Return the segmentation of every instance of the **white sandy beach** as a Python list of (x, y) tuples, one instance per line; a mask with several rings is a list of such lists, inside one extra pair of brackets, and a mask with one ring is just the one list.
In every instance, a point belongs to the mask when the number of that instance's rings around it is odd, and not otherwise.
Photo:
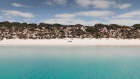
[(65, 39), (51, 39), (39, 40), (35, 40), (27, 39), (29, 40), (14, 39), (9, 40), (3, 39), (5, 40), (0, 41), (0, 46), (140, 46), (140, 40), (138, 39), (132, 39), (130, 40), (126, 39), (128, 40), (120, 39), (111, 39), (113, 38), (109, 39), (104, 39), (106, 38), (100, 39), (91, 39), (87, 38), (83, 39), (78, 39), (74, 38), (74, 39), (67, 38)]

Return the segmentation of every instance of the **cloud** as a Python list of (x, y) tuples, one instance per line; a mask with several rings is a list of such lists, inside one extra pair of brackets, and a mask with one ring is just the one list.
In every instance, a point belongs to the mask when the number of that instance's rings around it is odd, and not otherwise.
[(131, 18), (140, 17), (140, 10), (136, 10), (138, 11), (134, 11), (122, 14), (117, 16), (116, 18)]
[(77, 6), (85, 7), (89, 7), (91, 0), (75, 0), (75, 2), (79, 5)]
[(124, 25), (128, 25), (139, 24), (140, 22), (140, 21), (132, 19), (110, 19), (108, 22), (108, 24), (113, 24)]
[(0, 19), (2, 19), (2, 16), (0, 16)]
[(81, 16), (94, 17), (98, 17), (109, 16), (115, 14), (113, 12), (106, 10), (104, 10), (100, 11), (96, 10), (94, 11), (85, 11), (76, 13), (77, 16)]
[(73, 18), (77, 15), (73, 14), (70, 14), (67, 13), (63, 14), (56, 14), (55, 17), (62, 18)]
[(10, 15), (10, 17), (13, 16), (19, 16), (27, 18), (34, 18), (34, 15), (31, 13), (18, 11), (16, 10), (2, 10), (2, 12), (3, 12), (5, 16), (9, 17)]
[(36, 21), (33, 19), (24, 19), (23, 22), (29, 23), (34, 22)]
[(106, 10), (98, 11), (99, 10), (95, 10), (93, 11), (83, 11), (71, 14), (66, 13), (64, 14), (59, 14), (55, 15), (55, 17), (62, 18), (73, 18), (79, 16), (93, 17), (103, 17), (113, 15), (114, 13), (110, 11)]
[(53, 24), (57, 23), (67, 25), (71, 25), (78, 24), (89, 25), (93, 25), (97, 23), (102, 23), (100, 21), (96, 20), (91, 21), (87, 21), (79, 19), (72, 18), (70, 19), (50, 19), (41, 21), (41, 22)]
[(70, 25), (79, 24), (92, 26), (93, 25), (101, 23), (106, 24), (112, 24), (125, 25), (132, 26), (130, 25), (139, 24), (140, 22), (138, 20), (130, 19), (110, 19), (105, 22), (104, 21), (94, 20), (88, 21), (80, 19), (73, 18), (69, 19), (58, 19), (54, 18), (56, 19), (51, 19), (40, 21), (41, 22), (53, 24), (57, 23), (66, 25)]
[(120, 9), (126, 9), (132, 6), (132, 4), (131, 4), (125, 3), (127, 4), (119, 4), (115, 6), (118, 7)]
[(23, 5), (25, 4), (16, 3), (12, 3), (12, 6), (16, 7), (20, 7), (29, 8), (31, 6)]
[(76, 4), (77, 4), (82, 7), (87, 7), (91, 6), (95, 8), (105, 9), (110, 8), (110, 6), (114, 4), (115, 2), (114, 1), (104, 0), (75, 0)]
[(126, 3), (124, 4), (119, 4), (118, 2), (111, 0), (113, 1), (109, 0), (75, 0), (76, 4), (81, 7), (91, 7), (101, 9), (108, 9), (112, 7), (116, 8), (114, 7), (121, 9), (125, 9), (131, 7), (131, 4)]
[(46, 1), (46, 4), (51, 6), (55, 4), (65, 6), (67, 4), (67, 0), (49, 0), (51, 1)]
[(71, 13), (57, 14), (56, 13), (55, 18), (51, 19), (49, 19), (41, 21), (42, 22), (53, 24), (56, 23), (67, 25), (79, 24), (88, 25), (93, 25), (99, 23), (104, 23), (104, 22), (97, 20), (92, 20), (88, 21), (81, 19), (77, 18), (78, 16), (93, 17), (99, 17), (99, 18), (103, 17), (107, 17), (114, 14), (113, 12), (106, 10), (98, 10), (100, 11), (96, 10), (92, 10), (94, 11), (84, 11), (73, 13), (69, 14)]
[[(13, 19), (6, 19), (6, 21), (9, 21), (9, 22), (17, 22), (16, 20)], [(20, 22), (18, 21), (18, 22)]]
[(68, 0), (54, 0), (55, 3), (62, 5), (66, 5), (67, 1)]
[(53, 4), (54, 3), (48, 2), (46, 2), (47, 5), (52, 6)]
[(110, 8), (110, 6), (115, 4), (115, 2), (113, 1), (101, 0), (94, 0), (91, 2), (91, 6), (92, 4), (94, 8), (97, 8), (106, 9)]

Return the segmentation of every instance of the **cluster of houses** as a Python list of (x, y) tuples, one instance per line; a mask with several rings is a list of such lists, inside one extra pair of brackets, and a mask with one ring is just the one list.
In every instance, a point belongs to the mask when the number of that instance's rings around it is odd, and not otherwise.
[(98, 24), (94, 26), (85, 26), (78, 24), (80, 25), (70, 25), (66, 26), (62, 25), (55, 25), (57, 24), (51, 25), (35, 25), (27, 24), (23, 26), (22, 24), (17, 25), (13, 25), (12, 23), (8, 25), (0, 23), (0, 40), (7, 39), (53, 39), (58, 38), (62, 39), (63, 38), (108, 38), (125, 39), (139, 39), (140, 37), (140, 28), (138, 28), (130, 26), (121, 26), (115, 27), (117, 26), (112, 26), (100, 24)]

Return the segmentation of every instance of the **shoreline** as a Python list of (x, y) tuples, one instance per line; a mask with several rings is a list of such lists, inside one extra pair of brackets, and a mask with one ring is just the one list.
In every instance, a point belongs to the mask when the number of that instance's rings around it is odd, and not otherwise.
[(0, 41), (0, 46), (140, 46), (140, 39), (120, 39), (108, 38), (110, 39), (104, 38), (100, 39), (90, 38), (86, 38), (82, 39), (78, 38), (67, 38), (63, 39), (36, 39), (38, 40), (29, 39), (23, 40), (25, 39), (13, 39), (7, 40), (5, 39)]

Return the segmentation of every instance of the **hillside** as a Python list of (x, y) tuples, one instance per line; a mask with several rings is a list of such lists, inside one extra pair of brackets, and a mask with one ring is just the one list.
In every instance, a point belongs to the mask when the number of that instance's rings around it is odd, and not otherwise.
[(39, 25), (32, 23), (33, 24), (21, 23), (15, 22), (11, 23), (6, 21), (7, 22), (0, 22), (0, 40), (7, 39), (46, 39), (63, 38), (108, 38), (125, 39), (139, 39), (140, 37), (140, 24), (136, 24), (132, 26), (122, 26), (115, 24), (106, 25), (104, 24), (97, 24), (93, 26), (84, 26), (79, 24), (75, 25), (68, 25), (54, 24), (50, 24), (40, 23)]

